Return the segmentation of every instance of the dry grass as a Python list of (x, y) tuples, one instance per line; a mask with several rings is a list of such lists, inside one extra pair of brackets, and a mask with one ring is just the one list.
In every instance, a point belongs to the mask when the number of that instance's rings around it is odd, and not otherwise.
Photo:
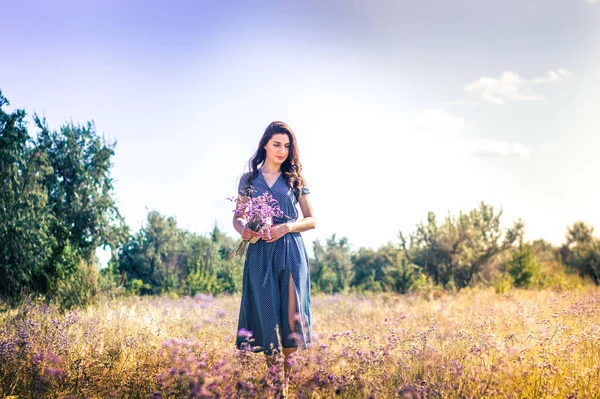
[[(314, 341), (311, 349), (297, 355), (290, 390), (291, 397), (315, 398), (334, 397), (474, 398), (499, 397), (530, 398), (599, 398), (600, 386), (600, 289), (588, 289), (560, 293), (549, 291), (513, 291), (502, 296), (490, 290), (464, 290), (455, 296), (443, 295), (434, 300), (396, 295), (367, 295), (313, 296)], [(56, 309), (30, 304), (15, 311), (0, 313), (0, 396), (66, 398), (275, 397), (280, 381), (280, 367), (267, 371), (263, 355), (235, 351), (234, 346), (240, 297), (128, 298), (103, 303), (79, 312), (60, 314)]]

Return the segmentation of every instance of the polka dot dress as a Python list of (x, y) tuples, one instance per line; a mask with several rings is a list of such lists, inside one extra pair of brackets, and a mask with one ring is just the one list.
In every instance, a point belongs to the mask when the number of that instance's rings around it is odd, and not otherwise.
[[(244, 264), (242, 294), (236, 343), (237, 348), (270, 354), (281, 347), (286, 348), (295, 347), (306, 348), (311, 342), (310, 277), (307, 252), (300, 233), (289, 233), (271, 244), (261, 239), (254, 244), (249, 244)], [(293, 190), (287, 186), (284, 176), (280, 175), (270, 188), (264, 178), (260, 167), (259, 173), (251, 183), (254, 190), (252, 197), (259, 196), (268, 191), (277, 201), (284, 214), (283, 218), (274, 218), (274, 224), (292, 222), (298, 220), (297, 198)], [(293, 280), (297, 312), (296, 333), (292, 335), (292, 330), (289, 324), (288, 310), (289, 286), (290, 274)], [(242, 196), (250, 173), (246, 173), (241, 178), (238, 191)], [(303, 194), (309, 193), (308, 189), (303, 188)]]

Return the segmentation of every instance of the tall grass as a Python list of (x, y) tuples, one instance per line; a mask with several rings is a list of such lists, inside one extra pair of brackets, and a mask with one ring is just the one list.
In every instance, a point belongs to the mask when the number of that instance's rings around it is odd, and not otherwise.
[[(290, 396), (301, 398), (347, 397), (352, 398), (492, 398), (583, 398), (598, 397), (600, 390), (600, 290), (588, 288), (563, 293), (548, 291), (514, 291), (498, 295), (492, 290), (463, 290), (455, 295), (441, 295), (437, 299), (392, 295), (318, 295), (313, 297), (314, 342), (309, 350), (297, 352), (291, 377)], [(213, 298), (199, 294), (193, 298), (167, 298), (133, 297), (104, 302), (81, 311), (61, 313), (55, 308), (31, 303), (0, 314), (0, 397), (37, 398), (147, 398), (276, 397), (282, 378), (281, 364), (268, 370), (263, 355), (234, 350), (239, 296)]]

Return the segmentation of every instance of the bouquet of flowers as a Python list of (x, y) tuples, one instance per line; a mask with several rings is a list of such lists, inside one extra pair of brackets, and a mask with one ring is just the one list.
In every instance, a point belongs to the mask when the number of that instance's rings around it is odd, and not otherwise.
[[(261, 195), (253, 198), (248, 195), (249, 200), (244, 203), (233, 197), (228, 199), (236, 203), (236, 207), (234, 211), (236, 215), (245, 215), (247, 222), (246, 226), (253, 230), (270, 239), (270, 228), (273, 224), (273, 217), (283, 217), (283, 212), (280, 208), (276, 199), (271, 196), (267, 191)], [(247, 248), (249, 242), (254, 244), (261, 237), (253, 237), (250, 241), (243, 240), (233, 249), (229, 256), (232, 257), (242, 255)]]

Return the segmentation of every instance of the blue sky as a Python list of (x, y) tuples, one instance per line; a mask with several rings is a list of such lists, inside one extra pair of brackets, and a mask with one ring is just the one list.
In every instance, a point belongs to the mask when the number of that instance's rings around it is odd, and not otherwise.
[(27, 1), (2, 3), (0, 87), (13, 106), (45, 115), (52, 127), (69, 120), (82, 123), (91, 120), (106, 137), (118, 140), (113, 171), (116, 196), (127, 223), (137, 230), (150, 208), (176, 217), (180, 226), (199, 233), (209, 232), (215, 222), (231, 234), (231, 204), (225, 198), (235, 193), (237, 182), (267, 123), (283, 119), (295, 130), (319, 226), (304, 235), (307, 243), (335, 234), (348, 237), (354, 248), (396, 242), (398, 230), (409, 232), (432, 211), (441, 216), (476, 207), (481, 199), (504, 210), (504, 223), (523, 217), (528, 239), (544, 238), (558, 245), (563, 239), (567, 226), (580, 219), (600, 229), (600, 156), (600, 1), (563, 0), (523, 1), (341, 1), (270, 2), (112, 1)]

